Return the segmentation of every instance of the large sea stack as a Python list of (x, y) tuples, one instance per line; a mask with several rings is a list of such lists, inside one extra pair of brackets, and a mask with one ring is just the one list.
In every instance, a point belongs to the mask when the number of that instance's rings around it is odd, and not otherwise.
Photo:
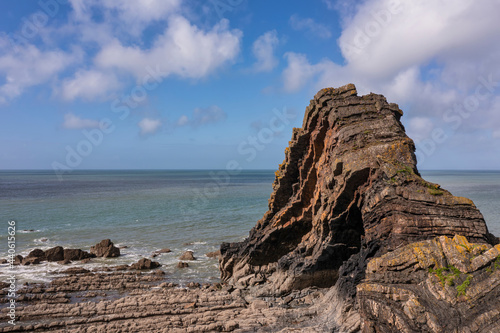
[[(397, 104), (387, 102), (385, 96), (374, 94), (359, 97), (354, 85), (350, 84), (336, 89), (331, 88), (320, 90), (306, 109), (302, 128), (295, 128), (289, 146), (285, 151), (285, 159), (277, 171), (268, 211), (243, 242), (221, 245), (220, 267), (222, 279), (241, 288), (252, 287), (262, 295), (283, 295), (293, 290), (311, 287), (332, 287), (323, 309), (325, 313), (325, 327), (343, 332), (442, 332), (453, 332), (464, 327), (485, 329), (488, 322), (499, 326), (500, 271), (493, 264), (500, 252), (496, 238), (489, 233), (482, 215), (471, 200), (453, 195), (438, 185), (425, 181), (417, 170), (414, 142), (407, 136), (400, 119), (403, 114)], [(453, 282), (447, 281), (448, 274), (455, 276)], [(466, 284), (465, 290), (455, 291), (461, 285)], [(456, 317), (450, 327), (450, 314)], [(474, 296), (466, 293), (474, 288)], [(466, 313), (471, 304), (477, 306)], [(481, 257), (481, 264), (472, 264)], [(477, 287), (481, 280), (486, 285)]]

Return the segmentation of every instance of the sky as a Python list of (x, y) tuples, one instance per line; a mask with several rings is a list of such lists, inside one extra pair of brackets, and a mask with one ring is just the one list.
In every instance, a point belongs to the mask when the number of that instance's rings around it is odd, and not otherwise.
[(48, 169), (59, 175), (79, 169), (275, 169), (282, 160), (294, 127), (301, 127), (305, 108), (319, 89), (354, 83), (360, 96), (371, 92), (382, 94), (402, 108), (405, 114), (402, 120), (408, 134), (416, 143), (419, 169), (500, 170), (500, 0), (377, 0), (355, 1), (338, 0), (284, 1), (240, 0), (35, 0), (29, 1), (1, 1), (0, 6), (0, 169)]

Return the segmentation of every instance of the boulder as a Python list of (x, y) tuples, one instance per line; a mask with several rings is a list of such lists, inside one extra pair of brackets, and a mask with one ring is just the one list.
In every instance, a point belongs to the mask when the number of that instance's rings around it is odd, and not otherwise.
[(177, 268), (181, 268), (180, 269), (189, 267), (189, 264), (186, 262), (181, 262), (183, 261), (179, 262), (177, 265)]
[(112, 243), (110, 239), (105, 239), (90, 248), (90, 254), (93, 254), (98, 257), (116, 257), (120, 256), (120, 251), (118, 248), (114, 246), (113, 241)]
[(44, 251), (40, 249), (34, 249), (28, 254), (27, 258), (37, 258), (41, 261), (45, 261), (46, 259), (46, 255)]
[(56, 262), (64, 260), (64, 251), (63, 247), (59, 246), (52, 248), (44, 251), (45, 255), (47, 261), (54, 262)]
[(89, 253), (80, 249), (64, 249), (64, 259), (66, 260), (75, 261), (87, 259), (94, 257), (96, 256)]
[(163, 249), (157, 250), (153, 253), (160, 254), (168, 253), (172, 252), (169, 248), (165, 248)]
[(206, 256), (210, 258), (219, 258), (221, 254), (220, 250), (215, 251), (206, 253)]
[(16, 265), (21, 265), (23, 261), (23, 259), (24, 259), (22, 255), (17, 255), (14, 257), (13, 264)]
[(130, 269), (141, 270), (146, 270), (158, 268), (162, 265), (157, 262), (151, 261), (152, 260), (145, 258), (143, 258), (138, 261), (138, 262), (131, 265), (130, 268)]
[(25, 266), (29, 265), (33, 265), (40, 264), (41, 262), (39, 258), (33, 257), (24, 257), (22, 261), (22, 265), (26, 265)]
[(185, 251), (179, 258), (179, 260), (186, 260), (190, 261), (195, 260), (197, 259), (194, 257), (193, 251)]

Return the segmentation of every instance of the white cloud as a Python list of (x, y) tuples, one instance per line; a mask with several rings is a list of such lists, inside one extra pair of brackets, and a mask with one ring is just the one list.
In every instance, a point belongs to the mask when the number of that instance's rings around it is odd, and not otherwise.
[[(418, 1), (374, 0), (357, 3), (354, 11), (347, 5), (345, 12), (335, 7), (343, 16), (343, 29), (338, 42), (346, 63), (338, 64), (328, 59), (310, 63), (305, 54), (289, 53), (285, 55), (288, 64), (283, 73), (283, 89), (291, 93), (307, 86), (311, 93), (327, 86), (337, 87), (351, 82), (356, 84), (359, 95), (371, 92), (384, 94), (389, 101), (399, 103), (405, 109), (406, 117), (402, 120), (407, 124), (410, 135), (417, 140), (432, 139), (433, 129), (444, 130), (448, 136), (445, 146), (456, 145), (462, 137), (478, 137), (476, 132), (490, 133), (497, 138), (500, 124), (500, 103), (494, 102), (500, 99), (500, 38), (497, 14), (500, 10), (500, 1), (486, 0), (479, 5), (471, 0), (441, 1), (424, 0)], [(337, 6), (346, 2), (342, 0), (331, 4)], [(478, 88), (482, 95), (477, 95)]]
[(161, 120), (157, 119), (145, 118), (138, 123), (138, 125), (140, 129), (140, 134), (143, 135), (153, 134), (155, 133), (161, 128), (162, 124)]
[(180, 8), (181, 0), (137, 0), (133, 1), (125, 0), (70, 0), (73, 10), (75, 21), (80, 22), (91, 23), (93, 13), (97, 11), (106, 18), (106, 22), (112, 22), (120, 28), (126, 33), (137, 36), (150, 24), (156, 21), (167, 19), (169, 15), (177, 12)]
[(158, 37), (151, 48), (144, 50), (137, 46), (125, 46), (117, 40), (103, 48), (94, 61), (100, 68), (113, 68), (129, 72), (139, 79), (147, 73), (146, 68), (159, 66), (162, 72), (162, 77), (167, 77), (171, 75), (177, 75), (183, 78), (202, 78), (210, 74), (225, 64), (231, 62), (238, 55), (240, 48), (241, 31), (228, 29), (228, 20), (223, 20), (209, 31), (204, 31), (193, 25), (186, 18), (179, 16), (175, 16), (170, 19), (168, 27), (162, 35)]
[(409, 136), (416, 141), (420, 141), (429, 137), (431, 133), (434, 128), (434, 123), (430, 118), (424, 117), (414, 117), (409, 120), (409, 125), (407, 131)]
[(188, 124), (189, 124), (189, 119), (186, 115), (182, 115), (177, 122), (177, 126), (184, 126)]
[(189, 125), (195, 128), (201, 126), (222, 121), (227, 118), (227, 114), (218, 106), (215, 105), (207, 108), (196, 108), (193, 112), (193, 114), (191, 118), (185, 115), (182, 115), (177, 122), (177, 126), (185, 126)]
[(299, 90), (310, 83), (311, 80), (315, 79), (317, 80), (314, 89), (323, 85), (328, 81), (328, 84), (333, 85), (339, 84), (342, 85), (349, 82), (342, 81), (341, 74), (343, 68), (331, 61), (326, 59), (316, 64), (310, 64), (306, 55), (289, 52), (284, 55), (288, 65), (283, 72), (284, 89), (288, 92), (295, 92)]
[(258, 72), (263, 72), (270, 71), (278, 65), (278, 61), (274, 54), (275, 49), (278, 45), (279, 41), (276, 30), (272, 30), (267, 32), (258, 38), (253, 44), (252, 50), (254, 55), (257, 59), (257, 61), (254, 66), (254, 70)]
[(306, 31), (313, 35), (317, 36), (317, 37), (326, 39), (330, 38), (332, 34), (331, 34), (330, 30), (326, 26), (316, 22), (310, 18), (301, 18), (297, 15), (293, 15), (290, 19), (290, 24), (293, 29), (299, 31)]
[(77, 72), (73, 78), (64, 80), (61, 90), (62, 97), (66, 100), (73, 100), (77, 98), (82, 98), (86, 100), (93, 100), (97, 98), (104, 98), (108, 97), (110, 93), (117, 90), (120, 86), (120, 84), (115, 76), (113, 72), (102, 72), (95, 70), (81, 70)]
[(4, 84), (0, 86), (0, 100), (6, 102), (20, 96), (26, 88), (52, 81), (62, 72), (71, 65), (80, 61), (81, 57), (81, 53), (77, 51), (69, 53), (60, 50), (48, 51), (43, 51), (32, 45), (18, 45), (17, 49), (13, 49), (6, 37), (0, 36), (0, 75), (4, 75), (5, 80)]
[(68, 129), (77, 129), (98, 128), (100, 126), (98, 121), (89, 119), (83, 119), (71, 113), (69, 113), (64, 116), (63, 128)]
[(393, 75), (409, 66), (424, 65), (433, 60), (443, 62), (467, 58), (477, 61), (477, 57), (483, 58), (486, 50), (491, 49), (492, 45), (500, 42), (497, 23), (498, 19), (496, 14), (500, 9), (500, 2), (493, 0), (484, 0), (479, 7), (476, 2), (467, 0), (455, 1), (448, 0), (438, 1), (431, 0), (411, 1), (378, 0), (366, 2), (358, 9), (357, 13), (343, 31), (339, 41), (342, 52), (346, 60), (355, 69), (365, 74), (380, 77)]

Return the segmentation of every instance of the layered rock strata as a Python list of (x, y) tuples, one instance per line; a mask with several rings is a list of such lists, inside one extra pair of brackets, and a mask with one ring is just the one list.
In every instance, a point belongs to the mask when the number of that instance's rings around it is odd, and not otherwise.
[(223, 280), (236, 284), (250, 285), (263, 280), (273, 282), (273, 292), (285, 292), (310, 286), (329, 287), (336, 283), (341, 265), (356, 254), (366, 257), (379, 256), (400, 246), (440, 235), (452, 237), (457, 234), (465, 236), (472, 242), (487, 243), (493, 240), (480, 213), (471, 200), (454, 196), (439, 186), (423, 180), (416, 167), (415, 144), (406, 134), (400, 119), (403, 113), (396, 104), (388, 103), (382, 95), (373, 94), (358, 96), (354, 85), (350, 84), (337, 89), (323, 89), (314, 98), (306, 109), (302, 128), (294, 130), (289, 146), (285, 152), (285, 159), (277, 171), (268, 211), (251, 231), (249, 237), (242, 243), (222, 244), (220, 267)]

